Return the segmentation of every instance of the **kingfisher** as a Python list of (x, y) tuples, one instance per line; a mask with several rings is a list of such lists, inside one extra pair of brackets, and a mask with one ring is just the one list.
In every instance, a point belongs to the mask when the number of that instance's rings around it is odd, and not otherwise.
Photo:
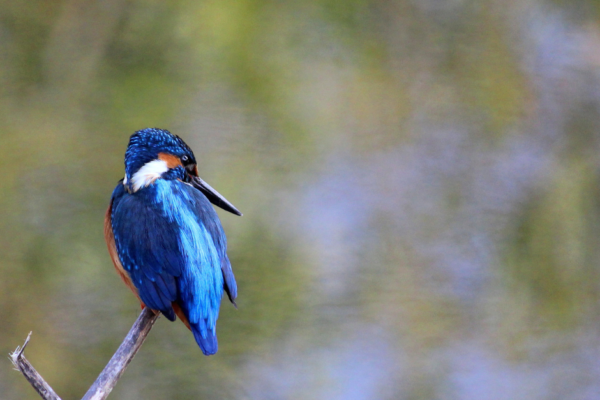
[(227, 241), (218, 216), (211, 203), (238, 216), (242, 215), (232, 204), (198, 176), (197, 162), (191, 148), (179, 137), (164, 129), (148, 128), (136, 132), (131, 136), (125, 155), (125, 174), (114, 189), (105, 218), (105, 237), (110, 255), (118, 274), (139, 300), (142, 306), (161, 313), (172, 322), (178, 316), (192, 333), (204, 356), (217, 353), (216, 323), (224, 290), (234, 305), (237, 294), (237, 286), (227, 254)]

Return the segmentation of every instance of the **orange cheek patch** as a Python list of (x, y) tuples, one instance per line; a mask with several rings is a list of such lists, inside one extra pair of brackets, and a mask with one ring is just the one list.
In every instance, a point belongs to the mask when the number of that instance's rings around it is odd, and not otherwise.
[(176, 156), (171, 154), (163, 153), (159, 153), (158, 158), (166, 163), (167, 167), (170, 169), (177, 168), (178, 166), (182, 166), (181, 160)]

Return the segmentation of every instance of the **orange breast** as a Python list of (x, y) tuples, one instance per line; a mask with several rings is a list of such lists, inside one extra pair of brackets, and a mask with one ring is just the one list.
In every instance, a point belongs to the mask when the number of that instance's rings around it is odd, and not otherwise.
[(137, 290), (128, 274), (123, 267), (118, 255), (117, 251), (113, 232), (112, 227), (111, 219), (112, 201), (105, 215), (104, 228), (105, 238), (110, 256), (117, 272), (121, 277), (124, 282), (131, 290), (136, 296), (140, 302), (143, 308), (145, 305), (140, 298)]

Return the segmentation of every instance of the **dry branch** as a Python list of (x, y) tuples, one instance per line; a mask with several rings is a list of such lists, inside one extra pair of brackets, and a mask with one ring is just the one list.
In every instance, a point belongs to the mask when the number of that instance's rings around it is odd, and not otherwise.
[(22, 347), (17, 347), (14, 352), (10, 354), (10, 358), (15, 368), (22, 373), (42, 398), (46, 400), (61, 400), (60, 398), (23, 355), (25, 349), (30, 340), (32, 332), (30, 332)]
[[(129, 364), (141, 346), (153, 326), (159, 315), (145, 307), (114, 355), (85, 395), (82, 400), (101, 400), (106, 399)], [(60, 398), (33, 367), (25, 357), (23, 353), (31, 337), (31, 332), (22, 347), (18, 347), (14, 352), (10, 354), (10, 358), (16, 369), (20, 371), (44, 400), (61, 400)]]

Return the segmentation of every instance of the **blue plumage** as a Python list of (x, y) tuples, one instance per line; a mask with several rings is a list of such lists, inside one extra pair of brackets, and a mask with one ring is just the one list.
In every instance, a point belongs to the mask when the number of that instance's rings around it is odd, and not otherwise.
[(115, 188), (108, 213), (106, 226), (109, 249), (114, 248), (113, 261), (126, 283), (133, 286), (143, 304), (151, 309), (160, 311), (172, 322), (177, 314), (188, 324), (204, 354), (209, 355), (217, 352), (216, 326), (222, 294), (224, 289), (233, 303), (237, 295), (237, 287), (226, 251), (227, 241), (218, 217), (210, 201), (240, 216), (239, 211), (197, 176), (196, 161), (190, 148), (179, 138), (164, 130), (146, 129), (135, 133), (130, 140), (125, 158), (126, 176)]

